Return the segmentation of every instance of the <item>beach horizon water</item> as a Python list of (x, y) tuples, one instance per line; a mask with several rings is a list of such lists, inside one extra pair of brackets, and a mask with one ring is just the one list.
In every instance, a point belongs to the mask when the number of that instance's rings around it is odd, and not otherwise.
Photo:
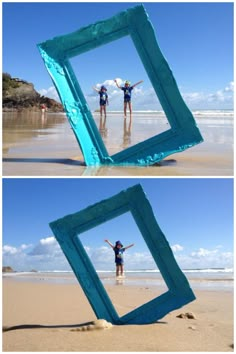
[[(183, 273), (184, 273), (193, 289), (203, 290), (226, 291), (233, 291), (234, 285), (234, 268), (204, 268), (202, 269), (182, 269)], [(8, 273), (3, 273), (3, 278), (13, 278), (18, 281), (41, 282), (43, 281), (51, 283), (72, 284), (79, 283), (72, 270), (34, 270), (32, 271), (23, 271)], [(125, 270), (125, 277), (123, 280), (123, 285), (128, 286), (137, 286), (146, 285), (144, 286), (167, 288), (159, 270), (155, 269), (139, 269), (131, 270)], [(104, 285), (110, 285), (116, 283), (117, 279), (115, 275), (115, 269), (111, 269), (109, 270), (96, 270), (99, 278)]]

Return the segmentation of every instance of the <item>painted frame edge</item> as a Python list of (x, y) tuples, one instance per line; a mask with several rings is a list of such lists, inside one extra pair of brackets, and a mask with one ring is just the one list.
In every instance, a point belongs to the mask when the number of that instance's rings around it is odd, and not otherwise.
[[(180, 269), (176, 262), (170, 247), (156, 220), (149, 202), (140, 184), (123, 191), (112, 197), (95, 204), (76, 213), (65, 217), (50, 223), (51, 228), (77, 278), (95, 313), (98, 318), (104, 318), (114, 324), (137, 324), (152, 323), (158, 320), (171, 311), (178, 308), (195, 299), (194, 295), (185, 276)], [(170, 290), (123, 316), (119, 317), (96, 272), (79, 239), (79, 234), (118, 216), (123, 214), (129, 211), (131, 212), (138, 227), (169, 289)]]

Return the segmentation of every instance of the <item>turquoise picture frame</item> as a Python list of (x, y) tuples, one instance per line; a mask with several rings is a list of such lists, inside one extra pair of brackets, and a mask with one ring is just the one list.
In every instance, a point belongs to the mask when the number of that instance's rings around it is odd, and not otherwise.
[[(86, 166), (101, 165), (128, 165), (145, 166), (155, 164), (171, 154), (183, 151), (203, 141), (202, 137), (191, 112), (183, 100), (171, 70), (158, 45), (153, 27), (143, 5), (138, 5), (107, 19), (80, 29), (78, 31), (51, 39), (37, 45), (46, 67), (53, 81), (83, 155)], [(161, 133), (115, 154), (110, 156), (104, 144), (101, 136), (71, 65), (69, 59), (108, 43), (119, 39), (125, 36), (130, 36), (133, 42), (168, 120), (170, 127), (167, 131)]]
[[(117, 325), (126, 324), (141, 324), (154, 323), (171, 311), (181, 307), (186, 304), (194, 300), (195, 296), (189, 284), (187, 279), (179, 267), (176, 261), (166, 238), (158, 225), (151, 206), (140, 184), (137, 184), (105, 200), (103, 200), (76, 213), (64, 217), (50, 223), (50, 226), (55, 236), (71, 267), (96, 315), (100, 319), (105, 319), (110, 322)], [(84, 232), (121, 215), (130, 211), (168, 288), (168, 291), (128, 313), (120, 317), (113, 305), (97, 273), (80, 240), (80, 235)]]

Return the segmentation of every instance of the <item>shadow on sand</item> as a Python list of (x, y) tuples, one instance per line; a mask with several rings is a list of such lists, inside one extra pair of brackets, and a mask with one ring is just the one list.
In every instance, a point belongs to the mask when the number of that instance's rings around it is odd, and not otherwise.
[[(31, 324), (25, 324), (13, 326), (3, 326), (2, 331), (2, 332), (6, 332), (15, 330), (26, 329), (30, 329), (53, 328), (78, 328), (85, 327), (89, 325), (93, 324), (93, 321), (89, 322), (83, 323), (82, 324), (56, 325), (49, 325)], [(167, 324), (167, 322), (163, 321), (158, 321), (153, 324)]]
[(88, 322), (80, 324), (62, 325), (49, 325), (31, 324), (25, 324), (13, 326), (3, 326), (2, 331), (5, 332), (16, 330), (25, 329), (33, 329), (38, 328), (36, 329), (43, 328), (77, 328), (85, 326), (87, 326), (93, 323), (92, 321), (90, 322)]
[(71, 159), (49, 158), (3, 158), (3, 162), (7, 162), (24, 163), (58, 163), (60, 164), (71, 165), (86, 166), (84, 162), (76, 160)]
[[(72, 159), (67, 158), (63, 159), (57, 158), (3, 158), (3, 162), (28, 163), (54, 163), (77, 166), (86, 166), (84, 162)], [(147, 167), (158, 166), (168, 166), (177, 163), (177, 160), (173, 159), (166, 159), (168, 160), (163, 160), (159, 162), (149, 166)], [(112, 164), (108, 167), (113, 167), (118, 165), (112, 165)], [(137, 166), (133, 165), (135, 166), (133, 167), (139, 167)]]

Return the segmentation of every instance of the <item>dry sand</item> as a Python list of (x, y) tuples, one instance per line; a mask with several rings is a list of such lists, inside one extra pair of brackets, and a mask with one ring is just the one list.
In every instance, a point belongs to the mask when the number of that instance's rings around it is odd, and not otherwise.
[[(174, 351), (183, 352), (233, 351), (233, 293), (224, 291), (195, 291), (197, 300), (167, 315), (157, 323), (148, 325), (133, 325), (113, 326), (109, 329), (86, 331), (73, 331), (74, 327), (96, 320), (95, 316), (86, 298), (78, 284), (52, 284), (44, 281), (32, 282), (17, 281), (13, 279), (3, 279), (3, 327), (20, 326), (3, 333), (3, 351), (52, 351), (56, 352), (65, 351), (90, 352), (128, 352), (153, 351), (157, 352)], [(108, 285), (107, 291), (116, 309), (120, 316), (148, 301), (158, 295), (154, 288)], [(187, 312), (191, 312), (195, 314), (196, 319), (182, 319), (175, 316)]]

